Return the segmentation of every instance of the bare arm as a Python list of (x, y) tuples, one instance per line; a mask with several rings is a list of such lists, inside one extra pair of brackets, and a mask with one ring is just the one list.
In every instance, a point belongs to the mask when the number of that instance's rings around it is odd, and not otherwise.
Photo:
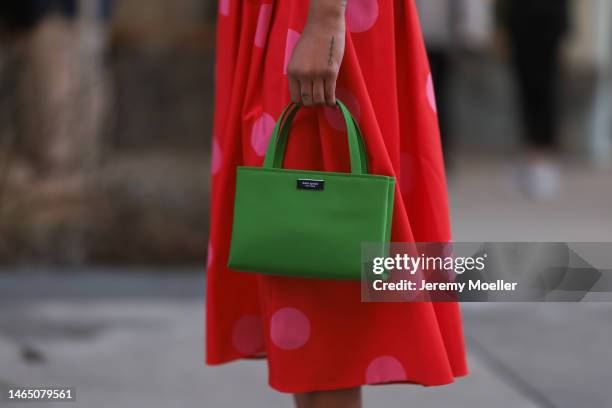
[(307, 23), (293, 52), (287, 68), (291, 98), (293, 102), (303, 104), (304, 106), (335, 105), (335, 95), (336, 81), (344, 53), (345, 41), (345, 21), (344, 14), (347, 0), (310, 0)]

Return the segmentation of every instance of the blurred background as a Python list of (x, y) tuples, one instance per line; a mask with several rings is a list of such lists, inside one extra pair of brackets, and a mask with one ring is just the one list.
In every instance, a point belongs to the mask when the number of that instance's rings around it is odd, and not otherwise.
[[(204, 367), (204, 300), (208, 218), (210, 150), (213, 109), (216, 0), (4, 0), (0, 6), (0, 390), (13, 385), (76, 385), (78, 407), (236, 406), (289, 407), (290, 397), (269, 390), (264, 362), (243, 362), (219, 368)], [(612, 242), (612, 0), (417, 0), (432, 68), (446, 160), (455, 241), (563, 241)], [(401, 386), (367, 388), (365, 401), (372, 406), (439, 406), (450, 403), (460, 407), (612, 407), (612, 350), (612, 305), (592, 304), (463, 304), (472, 375), (440, 390)]]

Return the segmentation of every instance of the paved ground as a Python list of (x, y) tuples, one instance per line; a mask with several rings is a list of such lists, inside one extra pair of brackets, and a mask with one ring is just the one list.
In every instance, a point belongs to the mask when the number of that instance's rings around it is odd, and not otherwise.
[[(199, 269), (151, 271), (149, 267), (138, 270), (36, 271), (0, 271), (0, 388), (13, 384), (63, 384), (76, 386), (78, 403), (69, 406), (90, 408), (189, 407), (231, 408), (243, 406), (272, 408), (290, 406), (290, 397), (271, 391), (266, 385), (266, 368), (263, 362), (245, 362), (214, 368), (204, 367), (204, 303), (204, 273)], [(365, 393), (366, 405), (370, 407), (459, 407), (542, 408), (561, 407), (608, 408), (612, 406), (612, 303), (591, 303), (587, 304), (467, 304), (463, 306), (471, 375), (450, 386), (432, 389), (415, 386), (367, 387)], [(566, 176), (566, 188), (559, 200), (546, 205), (534, 204), (523, 199), (508, 187), (508, 175), (503, 167), (485, 165), (464, 165), (451, 184), (455, 240), (499, 240), (612, 241), (610, 173), (606, 171), (591, 173), (577, 168)], [(10, 404), (0, 401), (0, 406), (41, 407), (45, 404)]]
[(512, 176), (513, 162), (509, 159), (481, 154), (476, 157), (462, 154), (457, 160), (457, 171), (451, 174), (449, 180), (449, 188), (454, 237), (455, 241), (515, 241), (612, 242), (612, 168), (604, 169), (590, 168), (575, 162), (564, 161), (562, 175), (563, 184), (559, 196), (548, 202), (537, 203), (526, 198), (515, 189)]
[[(48, 278), (37, 278), (38, 285), (49, 287), (48, 299), (41, 299), (38, 294), (13, 296), (4, 291), (0, 314), (0, 387), (12, 384), (69, 384), (77, 387), (77, 407), (220, 407), (287, 407), (290, 401), (287, 396), (270, 390), (266, 384), (267, 373), (265, 363), (260, 361), (241, 362), (214, 368), (203, 366), (204, 306), (200, 295), (203, 282), (201, 275), (185, 275), (172, 278), (148, 278), (135, 297), (111, 292), (115, 286), (136, 286), (137, 278), (124, 278), (113, 274), (77, 278), (66, 276), (47, 286)], [(612, 403), (611, 380), (612, 304), (468, 304), (463, 307), (472, 374), (452, 385), (435, 389), (412, 386), (367, 387), (365, 396), (368, 406), (397, 407), (419, 406), (424, 407), (454, 406), (459, 407), (573, 407), (606, 408)], [(168, 294), (146, 295), (148, 291), (169, 284), (173, 285)], [(16, 290), (21, 283), (4, 279), (2, 287)]]

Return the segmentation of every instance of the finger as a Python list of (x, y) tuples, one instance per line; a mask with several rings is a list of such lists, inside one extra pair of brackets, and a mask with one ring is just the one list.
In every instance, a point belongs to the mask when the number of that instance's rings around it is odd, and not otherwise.
[(336, 78), (334, 77), (335, 78), (326, 79), (324, 82), (324, 93), (325, 103), (330, 106), (335, 108), (336, 104), (336, 98), (335, 94), (336, 86)]
[(313, 106), (313, 82), (309, 79), (300, 79), (301, 93), (301, 100), (303, 105), (308, 107)]
[(301, 103), (301, 89), (300, 84), (298, 80), (292, 77), (289, 77), (289, 89), (292, 102), (297, 104)]
[(323, 105), (325, 105), (326, 102), (325, 97), (325, 91), (324, 89), (325, 85), (324, 80), (325, 79), (321, 78), (313, 81), (313, 104), (318, 106)]

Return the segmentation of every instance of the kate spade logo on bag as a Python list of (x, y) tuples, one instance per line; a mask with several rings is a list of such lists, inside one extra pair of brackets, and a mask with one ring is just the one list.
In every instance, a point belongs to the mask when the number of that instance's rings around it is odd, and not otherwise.
[(324, 180), (304, 179), (298, 179), (297, 182), (297, 189), (306, 190), (323, 190), (324, 188)]

